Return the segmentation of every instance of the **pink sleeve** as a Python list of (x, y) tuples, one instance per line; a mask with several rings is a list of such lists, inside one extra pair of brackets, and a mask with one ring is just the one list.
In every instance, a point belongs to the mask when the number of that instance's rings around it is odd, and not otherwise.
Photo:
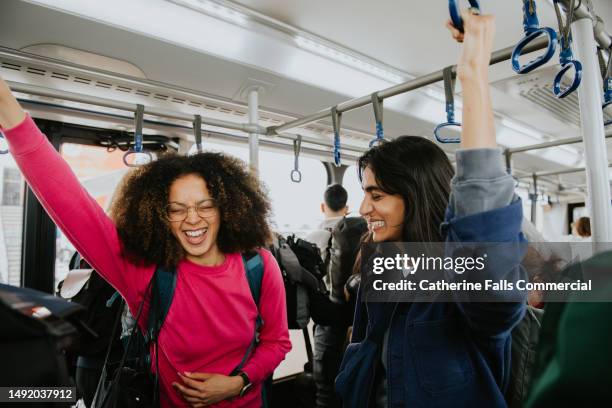
[(268, 250), (261, 250), (264, 266), (264, 272), (260, 299), (259, 312), (264, 322), (259, 337), (260, 341), (252, 356), (242, 369), (253, 383), (258, 383), (269, 377), (291, 349), (291, 344), (289, 336), (284, 285), (280, 269), (275, 259)]
[(151, 268), (139, 268), (123, 260), (120, 254), (120, 244), (117, 232), (113, 223), (96, 201), (92, 198), (80, 183), (68, 165), (53, 147), (28, 115), (23, 122), (11, 129), (3, 131), (9, 143), (10, 152), (36, 196), (55, 223), (63, 232), (81, 255), (113, 286), (123, 295), (131, 306), (139, 300), (154, 269)]

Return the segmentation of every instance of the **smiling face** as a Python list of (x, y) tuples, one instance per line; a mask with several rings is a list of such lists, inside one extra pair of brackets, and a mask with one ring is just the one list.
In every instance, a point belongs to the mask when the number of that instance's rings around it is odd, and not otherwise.
[(220, 226), (220, 212), (218, 208), (210, 208), (212, 199), (204, 179), (197, 174), (189, 174), (177, 178), (170, 187), (168, 200), (169, 204), (169, 212), (175, 212), (179, 213), (187, 208), (186, 218), (181, 221), (168, 221), (171, 230), (185, 251), (188, 260), (201, 265), (218, 265), (223, 262), (224, 256), (219, 250), (217, 244), (217, 238)]
[(401, 241), (405, 212), (405, 206), (403, 198), (399, 195), (393, 194), (389, 194), (381, 190), (376, 180), (375, 175), (369, 166), (363, 170), (362, 187), (365, 194), (359, 210), (360, 213), (366, 220), (374, 242), (397, 241)]

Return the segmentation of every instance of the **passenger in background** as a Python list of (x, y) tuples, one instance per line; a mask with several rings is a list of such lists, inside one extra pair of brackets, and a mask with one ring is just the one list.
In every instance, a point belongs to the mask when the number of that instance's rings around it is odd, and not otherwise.
[(348, 194), (345, 188), (339, 184), (332, 184), (325, 189), (323, 201), (320, 205), (320, 209), (323, 214), (324, 218), (317, 228), (308, 234), (305, 239), (310, 242), (315, 243), (320, 250), (323, 259), (326, 260), (328, 256), (331, 236), (331, 232), (341, 219), (348, 214), (350, 208), (346, 205), (348, 198)]
[[(454, 38), (464, 43), (456, 72), (463, 88), (463, 123), (460, 148), (457, 152), (457, 173), (453, 179), (453, 169), (444, 151), (426, 138), (405, 136), (381, 143), (368, 151), (358, 160), (359, 175), (365, 195), (359, 211), (368, 223), (370, 233), (368, 242), (496, 242), (517, 243), (523, 241), (521, 232), (522, 204), (514, 192), (514, 182), (503, 166), (501, 151), (496, 145), (495, 128), (489, 91), (488, 72), (495, 29), (494, 18), (463, 12), (465, 35), (448, 24)], [(526, 301), (489, 303), (466, 302), (440, 303), (361, 303), (358, 298), (351, 342), (347, 349), (336, 384), (345, 406), (409, 407), (507, 407), (504, 396), (509, 380), (511, 332), (525, 314)], [(513, 279), (520, 271), (520, 253), (504, 266), (485, 271), (490, 279)], [(506, 299), (504, 294), (498, 293), (499, 301)], [(363, 297), (363, 286), (357, 296)]]
[(575, 221), (572, 225), (572, 235), (580, 238), (586, 240), (590, 240), (591, 236), (590, 218), (584, 216)]
[[(316, 408), (330, 408), (341, 407), (341, 403), (334, 390), (334, 381), (339, 369), (345, 347), (348, 324), (326, 325), (317, 324), (314, 329), (314, 353), (313, 376), (316, 387)], [(347, 202), (348, 194), (344, 187), (338, 184), (332, 184), (324, 191), (324, 201), (321, 205), (321, 211), (325, 217), (317, 230), (313, 231), (306, 237), (307, 241), (313, 242), (319, 247), (327, 269), (325, 280), (328, 290), (332, 290), (331, 281), (338, 276), (332, 277), (332, 272), (329, 267), (331, 263), (332, 232), (338, 223), (342, 221), (348, 212)], [(329, 307), (335, 307), (331, 303)], [(344, 285), (345, 281), (340, 283)]]
[[(284, 287), (279, 267), (269, 251), (262, 249), (270, 240), (269, 216), (270, 204), (259, 182), (240, 160), (219, 153), (203, 153), (188, 157), (168, 155), (137, 169), (114, 206), (115, 223), (81, 185), (67, 164), (20, 106), (4, 81), (0, 80), (0, 125), (8, 142), (11, 153), (31, 187), (53, 220), (93, 268), (122, 294), (135, 317), (140, 304), (145, 305), (138, 325), (145, 332), (149, 307), (149, 285), (158, 266), (175, 271), (176, 283), (173, 300), (158, 337), (157, 347), (151, 346), (151, 369), (159, 378), (162, 407), (205, 406), (221, 402), (227, 407), (261, 407), (263, 383), (273, 372), (291, 347), (288, 333)], [(242, 254), (257, 251), (264, 268), (259, 305), (255, 302), (247, 279)], [(263, 321), (255, 348), (251, 348), (259, 315)]]

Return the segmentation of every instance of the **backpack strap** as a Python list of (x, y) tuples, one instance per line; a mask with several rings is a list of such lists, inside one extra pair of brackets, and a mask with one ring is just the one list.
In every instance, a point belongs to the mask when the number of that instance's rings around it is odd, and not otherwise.
[(177, 280), (177, 275), (176, 270), (163, 268), (158, 266), (152, 279), (151, 302), (148, 317), (146, 339), (147, 342), (151, 341), (156, 342), (159, 334), (171, 305)]
[(252, 296), (258, 309), (254, 333), (252, 340), (243, 358), (230, 374), (230, 376), (237, 375), (244, 365), (252, 353), (259, 341), (259, 331), (264, 322), (259, 312), (259, 302), (264, 271), (264, 267), (262, 257), (257, 251), (253, 253), (243, 253), (242, 256), (244, 267)]

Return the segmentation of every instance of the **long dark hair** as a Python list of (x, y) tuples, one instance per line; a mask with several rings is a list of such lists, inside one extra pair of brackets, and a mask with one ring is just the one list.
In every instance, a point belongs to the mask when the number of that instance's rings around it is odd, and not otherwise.
[[(390, 141), (384, 141), (366, 152), (358, 159), (358, 174), (360, 183), (363, 179), (363, 171), (368, 167), (372, 170), (379, 188), (388, 194), (401, 195), (405, 205), (405, 214), (402, 233), (402, 241), (407, 242), (438, 242), (443, 240), (440, 231), (440, 225), (443, 221), (446, 208), (449, 200), (451, 180), (454, 174), (454, 170), (448, 158), (442, 149), (426, 138), (414, 136), (402, 136)], [(371, 237), (367, 237), (366, 242), (371, 241)]]

